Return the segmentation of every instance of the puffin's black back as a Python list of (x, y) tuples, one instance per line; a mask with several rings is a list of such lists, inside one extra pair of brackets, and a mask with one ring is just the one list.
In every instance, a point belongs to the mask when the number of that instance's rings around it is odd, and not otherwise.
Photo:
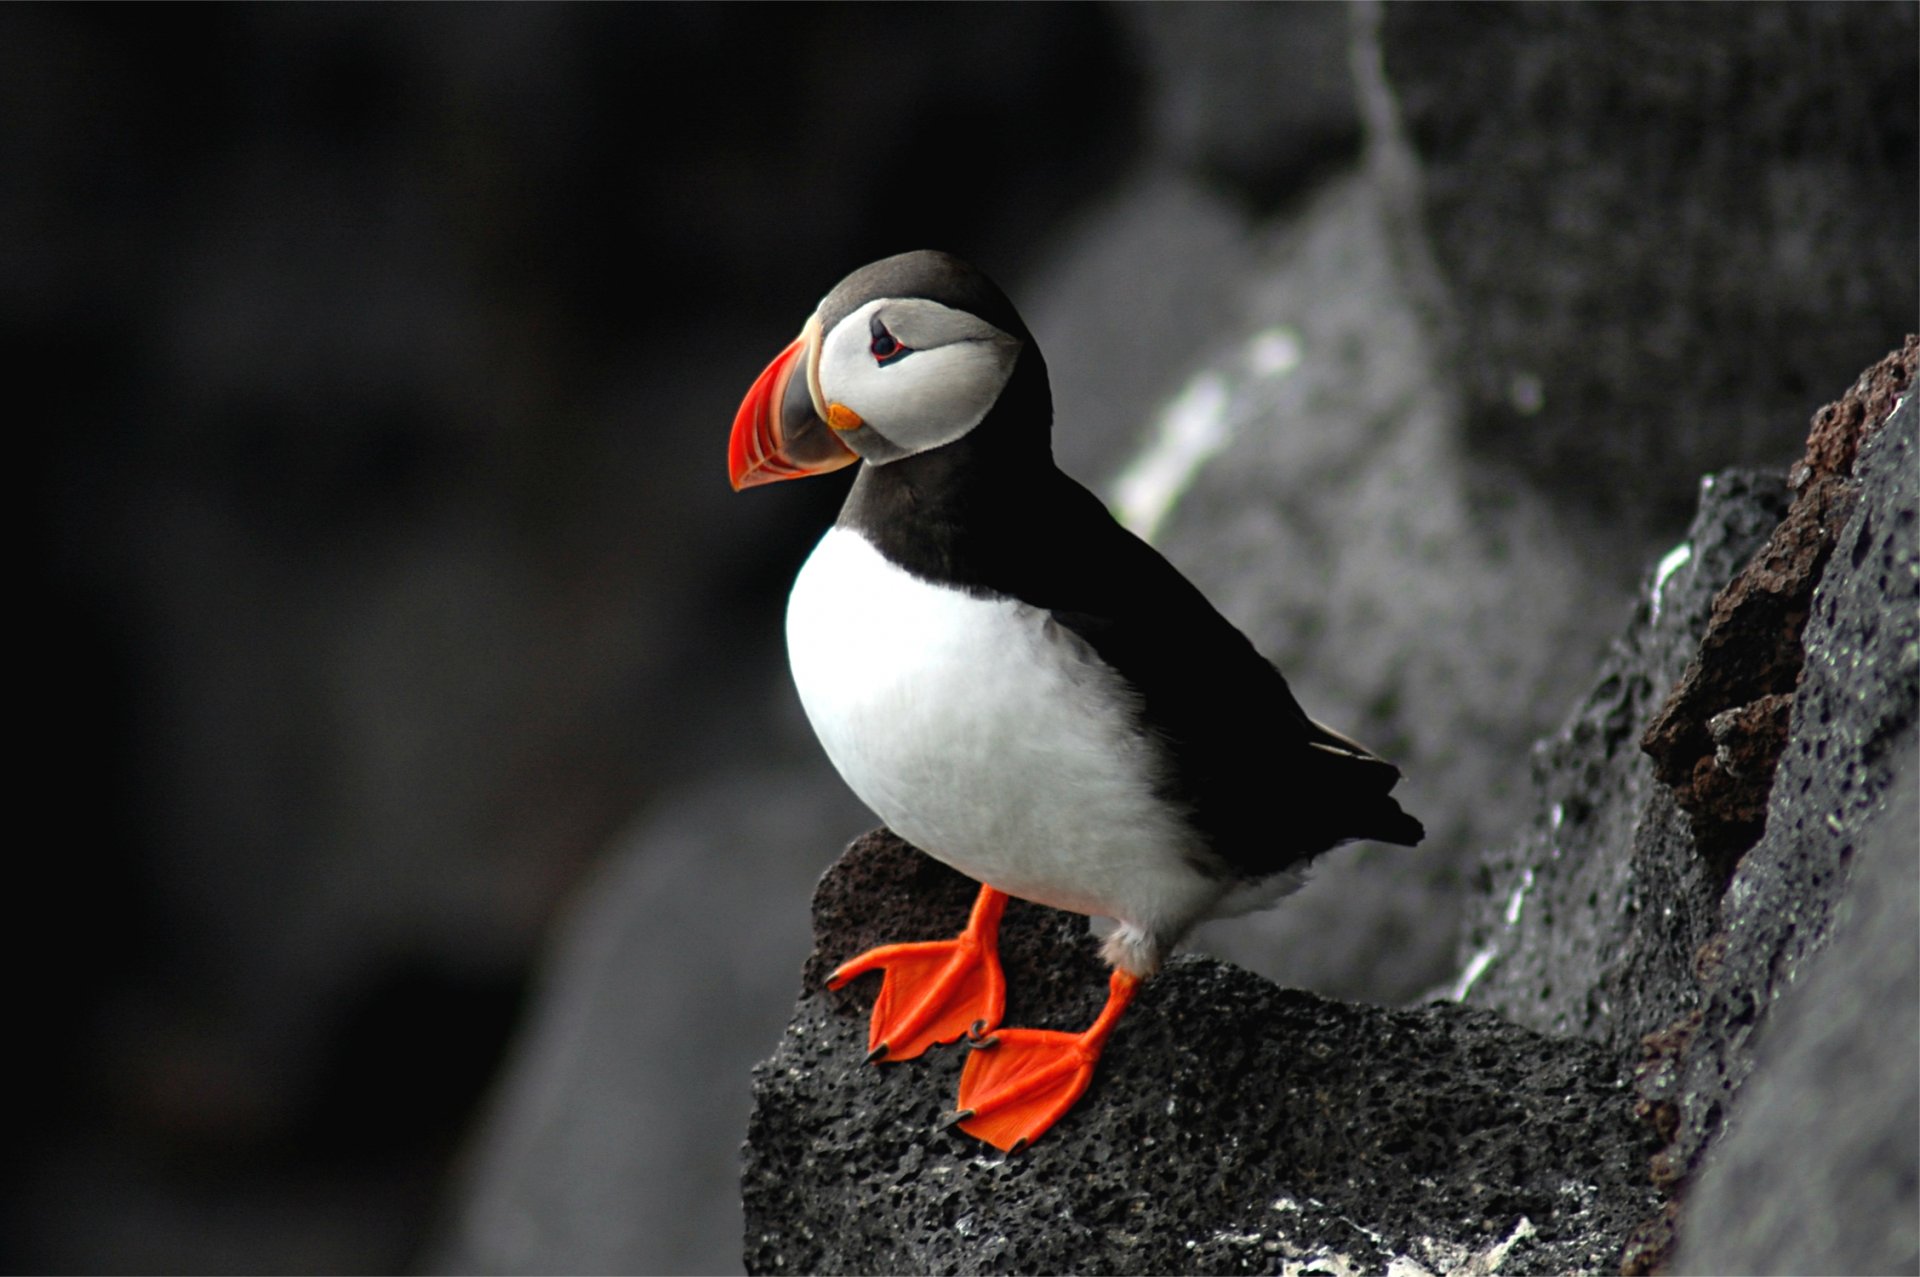
[(964, 308), (1024, 341), (1018, 362), (998, 401), (978, 427), (953, 443), (881, 466), (863, 465), (838, 521), (866, 537), (890, 560), (923, 578), (986, 596), (1012, 597), (1049, 612), (1054, 622), (1086, 642), (1137, 693), (1142, 728), (1165, 746), (1168, 770), (1162, 796), (1184, 807), (1219, 859), (1203, 867), (1224, 875), (1257, 877), (1294, 865), (1344, 841), (1363, 837), (1412, 846), (1424, 831), (1389, 795), (1399, 771), (1312, 724), (1277, 671), (1165, 558), (1116, 522), (1095, 496), (1056, 469), (1050, 453), (1051, 399), (1044, 360), (1007, 298), (977, 271), (943, 254), (917, 253), (884, 260), (850, 276), (821, 305), (825, 325), (876, 296), (916, 296)]

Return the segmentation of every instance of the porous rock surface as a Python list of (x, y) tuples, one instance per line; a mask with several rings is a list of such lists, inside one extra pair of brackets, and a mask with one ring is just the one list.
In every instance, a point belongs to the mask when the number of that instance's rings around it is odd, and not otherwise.
[[(962, 925), (976, 886), (881, 830), (859, 839), (823, 881), (815, 900), (816, 946), (796, 1015), (776, 1055), (759, 1069), (743, 1182), (749, 1271), (1074, 1272), (1280, 1272), (1445, 1271), (1502, 1257), (1518, 1271), (1607, 1267), (1623, 1229), (1657, 1200), (1639, 1168), (1651, 1147), (1618, 1062), (1590, 1043), (1550, 1039), (1455, 1004), (1398, 1012), (1323, 1000), (1201, 956), (1179, 957), (1145, 987), (1109, 1044), (1091, 1091), (1060, 1125), (1023, 1153), (1007, 1157), (940, 1123), (952, 1109), (965, 1047), (947, 1047), (901, 1065), (864, 1066), (867, 1015), (879, 976), (827, 994), (820, 980), (835, 964), (875, 943), (953, 933)], [(1066, 1028), (1087, 1024), (1104, 996), (1104, 971), (1081, 919), (1015, 901), (1002, 931), (1011, 1024)]]
[(1910, 742), (1891, 769), (1899, 784), (1884, 815), (1863, 838), (1855, 854), (1852, 885), (1836, 914), (1827, 958), (1776, 1007), (1739, 1109), (1688, 1198), (1673, 1271), (1684, 1273), (1798, 1272), (1912, 1273), (1920, 1266), (1920, 1214), (1914, 1207), (1920, 1192), (1920, 1087), (1915, 1084), (1913, 1051), (1920, 1038), (1920, 893), (1915, 890), (1916, 831), (1920, 829), (1920, 754)]
[[(1824, 948), (1834, 912), (1849, 892), (1856, 848), (1887, 834), (1896, 786), (1914, 783), (1909, 763), (1920, 722), (1920, 485), (1916, 478), (1918, 401), (1910, 394), (1885, 427), (1866, 436), (1855, 472), (1859, 487), (1851, 518), (1838, 533), (1836, 557), (1813, 593), (1790, 736), (1775, 776), (1764, 833), (1741, 860), (1720, 904), (1719, 931), (1694, 966), (1702, 987), (1701, 1022), (1684, 1057), (1686, 1089), (1673, 1157), (1676, 1174), (1698, 1165), (1754, 1064), (1770, 1010)], [(1909, 894), (1916, 837), (1908, 825)], [(1905, 1076), (1917, 1075), (1913, 1052), (1906, 1051)], [(1909, 356), (1920, 360), (1920, 345), (1909, 345)]]
[(1804, 662), (1803, 632), (1815, 590), (1860, 489), (1853, 472), (1862, 443), (1890, 416), (1899, 397), (1910, 387), (1920, 356), (1920, 337), (1908, 336), (1906, 344), (1863, 373), (1847, 394), (1815, 415), (1804, 458), (1790, 472), (1793, 502), (1763, 548), (1717, 596), (1698, 652), (1643, 736), (1643, 747), (1656, 761), (1656, 773), (1690, 816), (1694, 838), (1704, 856), (1728, 869), (1759, 837)]
[(1464, 986), (1468, 1000), (1544, 1033), (1582, 1035), (1623, 1053), (1691, 1007), (1697, 997), (1688, 969), (1693, 953), (1712, 931), (1715, 890), (1691, 849), (1684, 815), (1638, 746), (1643, 726), (1687, 665), (1718, 590), (1761, 545), (1786, 508), (1785, 480), (1750, 471), (1729, 471), (1702, 481), (1699, 512), (1687, 534), (1685, 560), (1651, 572), (1633, 620), (1606, 655), (1590, 690), (1562, 730), (1534, 751), (1535, 810), (1520, 835), (1484, 855), (1485, 888), (1470, 908)]
[[(1716, 1256), (1757, 1255), (1756, 1238), (1792, 1231), (1806, 1266), (1867, 1271), (1912, 1269), (1915, 1148), (1888, 1120), (1913, 1108), (1920, 1085), (1909, 1007), (1894, 992), (1916, 981), (1913, 943), (1855, 947), (1855, 980), (1824, 977), (1825, 997), (1793, 990), (1826, 946), (1836, 913), (1852, 898), (1858, 848), (1898, 847), (1870, 869), (1875, 882), (1899, 881), (1907, 917), (1920, 881), (1910, 795), (1920, 699), (1920, 550), (1916, 550), (1915, 397), (1860, 395), (1889, 367), (1884, 361), (1816, 421), (1801, 481), (1830, 448), (1835, 410), (1866, 401), (1870, 411), (1849, 412), (1851, 439), (1830, 508), (1849, 513), (1843, 525), (1829, 520), (1801, 607), (1751, 605), (1753, 578), (1777, 573), (1781, 545), (1809, 540), (1791, 512), (1770, 535), (1763, 523), (1782, 491), (1752, 476), (1726, 475), (1705, 486), (1701, 516), (1654, 583), (1633, 627), (1609, 657), (1599, 685), (1536, 760), (1540, 814), (1523, 839), (1487, 857), (1488, 886), (1470, 927), (1467, 1000), (1546, 1032), (1585, 1036), (1638, 1061), (1639, 1109), (1664, 1143), (1648, 1170), (1671, 1200), (1636, 1230), (1623, 1261), (1627, 1272), (1659, 1271), (1695, 1228), (1705, 1237), (1687, 1261), (1712, 1272)], [(1653, 707), (1691, 698), (1695, 736), (1771, 675), (1789, 647), (1797, 674), (1783, 682), (1790, 720), (1759, 828), (1745, 851), (1704, 837), (1635, 745)], [(1847, 1061), (1790, 1104), (1774, 1080), (1771, 1099), (1743, 1113), (1742, 1088), (1756, 1071), (1813, 1080), (1809, 1052)], [(1794, 1152), (1764, 1174), (1750, 1150), (1695, 1204), (1692, 1185), (1716, 1183), (1716, 1144), (1732, 1122), (1742, 1147)], [(1730, 1176), (1778, 1204), (1779, 1217), (1744, 1229), (1724, 1214)], [(1714, 624), (1744, 611), (1762, 615), (1777, 630), (1714, 643)], [(1765, 545), (1715, 601), (1711, 590), (1741, 547)], [(1911, 339), (1894, 357), (1910, 385), (1920, 345)], [(1690, 630), (1709, 639), (1690, 653), (1679, 637)], [(1807, 1165), (1831, 1168), (1816, 1183)]]

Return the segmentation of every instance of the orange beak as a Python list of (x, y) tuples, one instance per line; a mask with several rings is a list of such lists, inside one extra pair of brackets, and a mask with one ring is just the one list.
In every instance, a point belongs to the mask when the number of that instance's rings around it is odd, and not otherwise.
[(811, 318), (801, 334), (768, 365), (749, 389), (735, 417), (729, 444), (730, 481), (735, 490), (828, 472), (858, 461), (858, 456), (842, 442), (818, 413), (809, 382), (819, 343), (818, 323)]

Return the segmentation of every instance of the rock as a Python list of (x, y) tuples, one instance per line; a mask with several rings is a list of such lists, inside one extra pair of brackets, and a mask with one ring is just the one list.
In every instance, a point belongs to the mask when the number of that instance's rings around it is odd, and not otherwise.
[[(1915, 400), (1910, 393), (1885, 423), (1844, 408), (1862, 402), (1885, 414), (1892, 396), (1851, 396), (1842, 409), (1862, 439), (1852, 476), (1822, 497), (1827, 509), (1852, 511), (1844, 526), (1825, 528), (1824, 570), (1780, 566), (1811, 524), (1789, 513), (1778, 529), (1766, 529), (1784, 490), (1750, 475), (1724, 475), (1704, 490), (1700, 517), (1567, 729), (1542, 749), (1538, 776), (1542, 814), (1523, 840), (1488, 857), (1488, 891), (1475, 909), (1466, 996), (1517, 1021), (1556, 1034), (1579, 1034), (1638, 1061), (1639, 1109), (1664, 1144), (1650, 1165), (1652, 1180), (1674, 1196), (1641, 1226), (1627, 1256), (1628, 1271), (1653, 1271), (1667, 1263), (1692, 1226), (1710, 1231), (1699, 1255), (1754, 1254), (1768, 1228), (1800, 1228), (1809, 1268), (1838, 1262), (1833, 1255), (1890, 1253), (1902, 1237), (1879, 1207), (1915, 1175), (1878, 1127), (1920, 1084), (1910, 1050), (1865, 1042), (1874, 1019), (1907, 1015), (1888, 990), (1912, 978), (1911, 945), (1881, 946), (1881, 973), (1821, 999), (1794, 996), (1799, 1029), (1779, 1029), (1790, 1077), (1807, 1050), (1791, 1044), (1846, 1041), (1872, 1070), (1877, 1105), (1837, 1094), (1834, 1120), (1816, 1133), (1788, 1124), (1777, 1097), (1745, 1126), (1747, 1148), (1778, 1147), (1790, 1128), (1805, 1156), (1834, 1168), (1859, 1194), (1793, 1189), (1781, 1208), (1811, 1211), (1807, 1219), (1743, 1231), (1686, 1196), (1733, 1116), (1736, 1122), (1746, 1081), (1766, 1060), (1773, 1011), (1822, 951), (1857, 848), (1890, 841), (1909, 850), (1875, 874), (1906, 873), (1906, 897), (1914, 896), (1913, 830), (1894, 804), (1895, 783), (1911, 781), (1916, 724), (1920, 724), (1920, 551), (1916, 547)], [(1653, 762), (1631, 747), (1684, 664), (1693, 666), (1668, 704), (1693, 704), (1696, 739), (1735, 740), (1744, 725), (1773, 731), (1783, 710), (1791, 710), (1778, 768), (1761, 797), (1765, 831), (1731, 862), (1704, 855), (1672, 791), (1652, 777)], [(1751, 605), (1741, 642), (1715, 646), (1711, 622), (1725, 622), (1730, 602), (1818, 570), (1799, 608)], [(1698, 669), (1716, 659), (1723, 688), (1765, 686), (1784, 654), (1799, 674), (1793, 689), (1713, 714)], [(1748, 547), (1765, 544), (1735, 582), (1710, 600)], [(1821, 454), (1833, 411), (1816, 417), (1811, 457)], [(1806, 1229), (1840, 1248), (1824, 1253)]]
[(1633, 542), (1635, 563), (1685, 519), (1692, 476), (1734, 465), (1781, 465), (1798, 451), (1801, 416), (1912, 325), (1920, 243), (1914, 120), (1916, 11), (1912, 4), (1782, 5), (1756, 7), (1562, 5), (1380, 6), (1382, 63), (1420, 165), (1420, 202), (1444, 288), (1471, 449), (1517, 467), (1571, 502), (1608, 512), (1616, 542)]
[(1759, 836), (1803, 661), (1802, 634), (1813, 592), (1855, 499), (1852, 465), (1862, 443), (1888, 419), (1897, 398), (1920, 372), (1920, 337), (1912, 337), (1860, 377), (1846, 396), (1817, 413), (1804, 459), (1793, 468), (1794, 501), (1764, 548), (1717, 597), (1699, 651), (1643, 736), (1643, 748), (1656, 759), (1656, 773), (1690, 815), (1695, 841), (1722, 877)]
[(1693, 656), (1716, 594), (1763, 543), (1787, 508), (1785, 480), (1751, 471), (1728, 471), (1701, 482), (1699, 510), (1683, 541), (1648, 575), (1631, 623), (1602, 661), (1591, 690), (1561, 730), (1537, 747), (1533, 759), (1534, 812), (1520, 834), (1486, 853), (1482, 867), (1484, 889), (1469, 909), (1461, 988), (1467, 1000), (1542, 1032), (1588, 1037), (1630, 1055), (1642, 1036), (1664, 1027), (1696, 1005), (1699, 996), (1690, 970), (1693, 952), (1713, 932), (1717, 886), (1694, 854), (1685, 817), (1638, 746), (1643, 727)]
[(1676, 1273), (1805, 1272), (1906, 1273), (1920, 1271), (1915, 1204), (1920, 1197), (1920, 1086), (1913, 1047), (1920, 1038), (1920, 900), (1914, 856), (1920, 841), (1920, 755), (1910, 745), (1890, 766), (1898, 787), (1858, 844), (1846, 897), (1836, 914), (1827, 954), (1773, 1009), (1770, 1024), (1756, 1035), (1754, 1068), (1720, 1143), (1704, 1160), (1680, 1222), (1681, 1247), (1670, 1268)]
[[(1905, 847), (1906, 893), (1920, 890), (1913, 828), (1896, 824), (1896, 786), (1911, 782), (1913, 750), (1920, 737), (1920, 506), (1920, 403), (1910, 393), (1885, 426), (1862, 445), (1856, 467), (1858, 494), (1827, 570), (1815, 590), (1804, 634), (1806, 661), (1795, 702), (1791, 735), (1775, 776), (1764, 833), (1740, 861), (1720, 903), (1719, 933), (1700, 967), (1699, 1023), (1677, 1059), (1677, 1124), (1663, 1158), (1676, 1182), (1695, 1175), (1741, 1102), (1744, 1084), (1758, 1065), (1776, 1004), (1804, 978), (1826, 946), (1836, 909), (1860, 889), (1852, 884), (1857, 850), (1888, 838)], [(1836, 998), (1826, 1009), (1810, 1008), (1816, 1036), (1825, 1025), (1905, 1014), (1908, 1009)], [(1822, 1140), (1804, 1148), (1808, 1157), (1840, 1158), (1862, 1128), (1837, 1121)], [(1905, 1049), (1891, 1053), (1877, 1086), (1920, 1085), (1920, 1066)], [(1848, 1232), (1878, 1228), (1864, 1201), (1842, 1202)], [(1896, 947), (1880, 954), (1891, 969), (1912, 951)]]
[[(740, 1221), (735, 1148), (750, 1108), (749, 1075), (792, 1006), (794, 973), (807, 951), (807, 927), (796, 906), (818, 877), (824, 856), (809, 858), (789, 840), (791, 829), (857, 829), (864, 815), (839, 784), (810, 772), (763, 767), (723, 773), (638, 822), (584, 889), (546, 964), (529, 1021), (472, 1145), (440, 1233), (416, 1265), (435, 1272), (715, 1272), (737, 1268)], [(728, 881), (725, 891), (711, 886), (717, 866)]]
[[(1616, 1061), (1589, 1043), (1551, 1040), (1454, 1004), (1402, 1012), (1330, 1002), (1199, 956), (1177, 958), (1143, 990), (1110, 1042), (1091, 1091), (1062, 1123), (1021, 1155), (1004, 1157), (940, 1123), (953, 1104), (963, 1048), (946, 1048), (900, 1066), (864, 1066), (866, 1018), (878, 975), (829, 995), (817, 980), (836, 963), (873, 943), (954, 933), (962, 923), (975, 886), (881, 830), (856, 842), (823, 881), (815, 900), (815, 950), (795, 1017), (773, 1058), (757, 1070), (743, 1181), (747, 1267), (753, 1272), (1365, 1272), (1398, 1262), (1422, 1273), (1506, 1261), (1519, 1271), (1611, 1268), (1629, 1225), (1658, 1200), (1636, 1169), (1651, 1147)], [(1104, 996), (1103, 968), (1079, 919), (1015, 901), (1003, 934), (1012, 1024), (1066, 1028), (1086, 1024)]]
[[(1829, 527), (1826, 542), (1855, 547), (1815, 592), (1809, 580), (1798, 609), (1782, 601), (1781, 580), (1810, 577), (1813, 567), (1781, 568), (1783, 544), (1799, 543), (1810, 523), (1783, 509), (1784, 483), (1739, 471), (1709, 479), (1690, 535), (1651, 580), (1633, 625), (1606, 660), (1594, 691), (1536, 758), (1538, 813), (1524, 838), (1486, 857), (1489, 889), (1472, 909), (1465, 963), (1474, 972), (1468, 999), (1543, 1031), (1587, 1035), (1626, 1051), (1642, 1036), (1664, 1031), (1700, 1005), (1700, 949), (1727, 927), (1721, 895), (1735, 862), (1699, 854), (1694, 821), (1636, 748), (1645, 723), (1681, 723), (1671, 706), (1692, 705), (1692, 731), (1710, 764), (1734, 742), (1772, 730), (1787, 703), (1736, 690), (1718, 699), (1703, 696), (1705, 667), (1723, 688), (1768, 689), (1782, 679), (1792, 693), (1800, 665), (1800, 618), (1837, 590), (1853, 589), (1854, 630), (1878, 636), (1877, 663), (1854, 672), (1891, 682), (1840, 694), (1833, 672), (1798, 676), (1789, 753), (1829, 748), (1815, 740), (1837, 722), (1851, 722), (1858, 749), (1869, 755), (1885, 746), (1859, 719), (1869, 705), (1910, 703), (1914, 694), (1901, 688), (1902, 566), (1895, 529), (1905, 528), (1892, 478), (1900, 466), (1881, 460), (1856, 532)], [(1835, 637), (1830, 624), (1806, 639), (1808, 660), (1833, 661), (1825, 652), (1836, 640), (1853, 652), (1855, 640)], [(1806, 817), (1793, 807), (1784, 818), (1832, 860), (1832, 830), (1805, 835)], [(1902, 426), (1890, 442), (1865, 445), (1866, 457), (1899, 450)], [(1860, 566), (1876, 555), (1890, 563), (1863, 584)], [(1780, 808), (1777, 783), (1748, 799)], [(1760, 842), (1772, 855), (1795, 841), (1769, 835)], [(1808, 726), (1801, 698), (1815, 695), (1816, 726)], [(1849, 509), (1854, 498), (1829, 493), (1825, 505)], [(1809, 785), (1805, 761), (1795, 767), (1796, 786)], [(1747, 616), (1737, 642), (1727, 618)], [(1698, 774), (1687, 766), (1669, 773), (1688, 781)], [(1661, 739), (1681, 739), (1680, 728), (1669, 727)], [(1899, 731), (1899, 714), (1879, 731)]]

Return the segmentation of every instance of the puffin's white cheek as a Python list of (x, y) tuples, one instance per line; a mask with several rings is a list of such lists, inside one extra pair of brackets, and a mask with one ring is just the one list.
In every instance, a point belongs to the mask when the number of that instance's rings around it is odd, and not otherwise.
[(980, 423), (994, 403), (1007, 378), (1000, 352), (987, 342), (970, 342), (919, 352), (891, 366), (876, 367), (860, 389), (865, 403), (849, 403), (869, 425), (908, 451), (921, 451), (953, 441)]

